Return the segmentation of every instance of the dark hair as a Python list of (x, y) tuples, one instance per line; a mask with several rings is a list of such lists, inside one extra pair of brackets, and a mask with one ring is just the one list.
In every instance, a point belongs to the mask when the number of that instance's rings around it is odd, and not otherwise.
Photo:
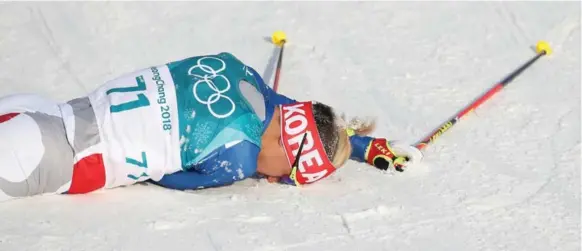
[(365, 136), (370, 134), (375, 128), (375, 121), (363, 119), (356, 117), (349, 120), (349, 122), (346, 121), (344, 115), (338, 117), (333, 108), (327, 105), (313, 101), (313, 113), (317, 129), (328, 158), (333, 164), (337, 168), (345, 164), (346, 161), (350, 158), (352, 150), (350, 139), (350, 135), (356, 135)]
[(336, 115), (331, 107), (327, 105), (317, 102), (313, 102), (313, 114), (318, 132), (324, 146), (325, 151), (330, 161), (333, 161), (336, 150), (338, 145), (339, 137), (336, 122)]

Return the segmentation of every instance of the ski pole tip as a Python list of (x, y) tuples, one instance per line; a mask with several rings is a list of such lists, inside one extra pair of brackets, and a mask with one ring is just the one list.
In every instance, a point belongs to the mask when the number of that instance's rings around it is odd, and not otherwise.
[(274, 44), (278, 46), (282, 46), (286, 41), (286, 34), (282, 31), (275, 31), (272, 35), (271, 39)]
[(550, 55), (552, 52), (552, 50), (548, 42), (541, 40), (536, 44), (535, 50), (536, 48), (536, 53), (540, 54), (541, 53), (545, 52), (546, 55)]

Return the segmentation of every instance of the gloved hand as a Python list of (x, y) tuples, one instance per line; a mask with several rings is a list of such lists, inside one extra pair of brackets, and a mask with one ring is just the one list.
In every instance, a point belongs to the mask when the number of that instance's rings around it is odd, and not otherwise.
[(388, 141), (382, 138), (376, 138), (370, 142), (366, 151), (366, 162), (371, 165), (382, 170), (394, 169), (398, 171), (402, 172), (405, 167), (418, 163), (423, 159), (423, 155), (419, 149), (413, 146), (396, 141)]

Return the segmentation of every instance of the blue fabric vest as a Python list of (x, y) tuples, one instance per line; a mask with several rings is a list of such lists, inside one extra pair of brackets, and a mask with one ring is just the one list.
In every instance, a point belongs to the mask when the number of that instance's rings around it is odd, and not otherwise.
[(167, 64), (172, 75), (176, 89), (180, 138), (180, 145), (182, 168), (186, 170), (202, 161), (218, 148), (233, 142), (246, 140), (260, 147), (263, 124), (239, 89), (239, 83), (243, 80), (256, 86), (256, 81), (245, 65), (231, 54), (227, 53), (221, 53), (216, 55), (197, 56)]

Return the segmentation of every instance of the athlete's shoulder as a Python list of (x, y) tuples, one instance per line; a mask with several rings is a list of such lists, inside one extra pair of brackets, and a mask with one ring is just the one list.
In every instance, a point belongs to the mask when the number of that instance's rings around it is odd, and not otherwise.
[(240, 62), (238, 63), (243, 63), (242, 61), (233, 54), (229, 52), (221, 52), (214, 55), (221, 58), (234, 60)]
[(239, 63), (240, 64), (244, 64), (242, 60), (237, 57), (233, 54), (229, 52), (221, 52), (217, 53), (213, 53), (197, 55), (194, 55), (179, 59), (172, 62), (170, 63), (173, 63), (185, 61), (195, 59), (197, 60), (202, 59), (212, 58), (226, 60), (233, 62)]

